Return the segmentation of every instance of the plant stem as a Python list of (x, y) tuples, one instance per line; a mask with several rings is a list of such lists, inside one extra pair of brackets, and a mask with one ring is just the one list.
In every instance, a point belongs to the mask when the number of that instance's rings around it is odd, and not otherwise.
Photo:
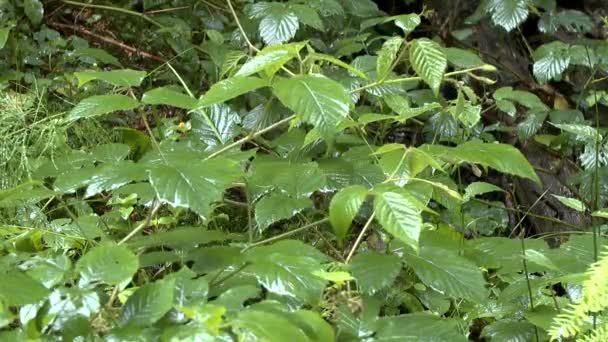
[(262, 130), (256, 132), (238, 140), (230, 144), (211, 154), (204, 159), (205, 161), (213, 158), (231, 149), (251, 140), (256, 138), (261, 135), (283, 124), (295, 119), (296, 115), (294, 114), (262, 129)]
[(165, 26), (144, 14), (134, 11), (117, 7), (103, 5), (99, 5), (82, 3), (74, 1), (66, 0), (61, 1), (66, 4), (83, 7), (88, 8), (93, 8), (113, 11), (135, 16), (139, 17), (160, 28), (165, 28)]
[(345, 263), (349, 263), (355, 252), (362, 240), (365, 234), (369, 228), (375, 216), (375, 212), (373, 212), (368, 219), (363, 228), (359, 234), (354, 244), (345, 260)]
[[(373, 82), (364, 86), (354, 89), (350, 91), (351, 94), (357, 92), (378, 86), (385, 84), (402, 83), (402, 82), (417, 81), (422, 80), (422, 77), (418, 76), (411, 76), (413, 77), (398, 78), (394, 79), (384, 80)], [(468, 73), (473, 71), (480, 70), (486, 68), (485, 64), (484, 66), (479, 66), (451, 72), (445, 73), (444, 77), (448, 77)]]
[(248, 46), (249, 46), (250, 52), (253, 51), (257, 52), (259, 49), (253, 45), (246, 34), (246, 33), (240, 22), (236, 13), (232, 5), (231, 0), (226, 0), (227, 3), (229, 7), (231, 13), (237, 25), (242, 36), (245, 40)]
[(137, 226), (126, 236), (121, 240), (118, 243), (118, 245), (124, 244), (126, 242), (141, 231), (142, 230), (148, 226), (153, 216), (157, 213), (160, 208), (162, 204), (160, 200), (152, 209), (147, 216), (146, 219)]
[(244, 248), (241, 252), (244, 252), (252, 248), (271, 242), (282, 239), (295, 234), (306, 230), (324, 223), (329, 221), (328, 217), (323, 219), (319, 220), (298, 228), (289, 231), (278, 235), (276, 235), (267, 239), (263, 240), (250, 244)]

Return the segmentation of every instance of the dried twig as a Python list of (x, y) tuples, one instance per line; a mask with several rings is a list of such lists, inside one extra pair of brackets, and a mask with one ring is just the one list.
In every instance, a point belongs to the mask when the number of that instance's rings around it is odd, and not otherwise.
[(153, 60), (165, 64), (166, 60), (159, 56), (148, 53), (140, 50), (132, 46), (128, 45), (113, 38), (108, 37), (99, 35), (79, 26), (65, 24), (54, 22), (48, 22), (47, 24), (54, 27), (69, 30), (93, 37), (93, 38), (118, 47), (123, 50), (130, 55), (135, 54), (147, 59)]

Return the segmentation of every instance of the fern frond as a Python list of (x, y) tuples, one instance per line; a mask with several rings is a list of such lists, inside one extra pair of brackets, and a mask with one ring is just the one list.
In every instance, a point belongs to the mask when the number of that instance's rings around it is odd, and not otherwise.
[(590, 335), (583, 336), (577, 339), (577, 342), (603, 342), (608, 341), (608, 323), (598, 327), (589, 334)]
[[(587, 279), (583, 283), (583, 299), (578, 303), (569, 305), (561, 314), (554, 318), (551, 327), (548, 332), (551, 339), (556, 339), (561, 336), (565, 337), (569, 337), (573, 336), (581, 331), (590, 312), (599, 312), (608, 306), (608, 244), (602, 252), (598, 261), (591, 265), (586, 272)], [(595, 336), (595, 331), (593, 334), (588, 336)]]

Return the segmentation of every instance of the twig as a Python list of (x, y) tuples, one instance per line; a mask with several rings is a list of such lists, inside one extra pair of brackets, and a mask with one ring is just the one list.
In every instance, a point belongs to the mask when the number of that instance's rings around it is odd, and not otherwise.
[(204, 159), (205, 161), (213, 158), (227, 151), (248, 141), (254, 139), (263, 134), (277, 127), (294, 119), (297, 115), (292, 115), (279, 121), (269, 126), (268, 126), (261, 130), (249, 135), (234, 142), (230, 144), (211, 154)]
[[(361, 87), (359, 87), (350, 91), (351, 94), (357, 92), (371, 88), (386, 84), (400, 83), (404, 82), (415, 81), (419, 81), (423, 79), (419, 76), (411, 76), (413, 77), (398, 78), (396, 79), (382, 80), (375, 82), (370, 83)], [(473, 71), (482, 70), (487, 70), (492, 65), (483, 65), (481, 66), (475, 67), (449, 72), (444, 74), (444, 77), (448, 77), (468, 73)]]
[(118, 12), (139, 17), (160, 28), (166, 28), (165, 26), (154, 20), (142, 13), (122, 8), (103, 5), (99, 5), (83, 3), (72, 1), (66, 0), (61, 1), (66, 4), (82, 7), (89, 8), (93, 8), (112, 11)]
[(244, 248), (241, 252), (244, 252), (252, 248), (287, 237), (311, 228), (329, 221), (328, 217), (320, 220), (313, 222), (309, 224), (292, 230), (278, 235), (276, 235), (267, 239), (250, 244)]
[(118, 245), (124, 244), (126, 242), (141, 231), (142, 230), (148, 226), (152, 218), (158, 211), (162, 205), (162, 202), (158, 201), (157, 203), (152, 209), (149, 213), (144, 221), (137, 226), (126, 236), (121, 240), (118, 243)]
[(113, 45), (117, 46), (129, 54), (133, 54), (162, 63), (167, 62), (163, 58), (140, 50), (134, 47), (128, 45), (115, 39), (108, 37), (99, 35), (88, 30), (77, 26), (64, 24), (55, 22), (49, 22), (46, 24), (59, 28), (68, 29), (82, 34), (87, 35), (104, 42)]
[(345, 263), (349, 263), (354, 254), (362, 240), (365, 234), (369, 228), (375, 216), (375, 212), (372, 213), (367, 221), (364, 226), (356, 240), (348, 255), (345, 260)]
[(253, 45), (247, 36), (234, 9), (232, 5), (231, 0), (226, 0), (229, 7), (231, 13), (239, 29), (241, 34), (245, 40), (251, 51), (259, 51), (259, 49)]

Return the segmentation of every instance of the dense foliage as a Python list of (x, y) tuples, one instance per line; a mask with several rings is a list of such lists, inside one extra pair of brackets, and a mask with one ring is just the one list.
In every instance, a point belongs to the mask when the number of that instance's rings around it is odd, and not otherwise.
[(357, 0), (221, 1), (217, 0), (70, 1), (0, 0), (0, 341), (27, 341), (542, 341), (573, 337), (584, 342), (608, 340), (608, 253), (604, 221), (608, 216), (608, 140), (606, 136), (608, 97), (608, 8), (589, 0), (567, 8), (553, 0), (381, 1)]

